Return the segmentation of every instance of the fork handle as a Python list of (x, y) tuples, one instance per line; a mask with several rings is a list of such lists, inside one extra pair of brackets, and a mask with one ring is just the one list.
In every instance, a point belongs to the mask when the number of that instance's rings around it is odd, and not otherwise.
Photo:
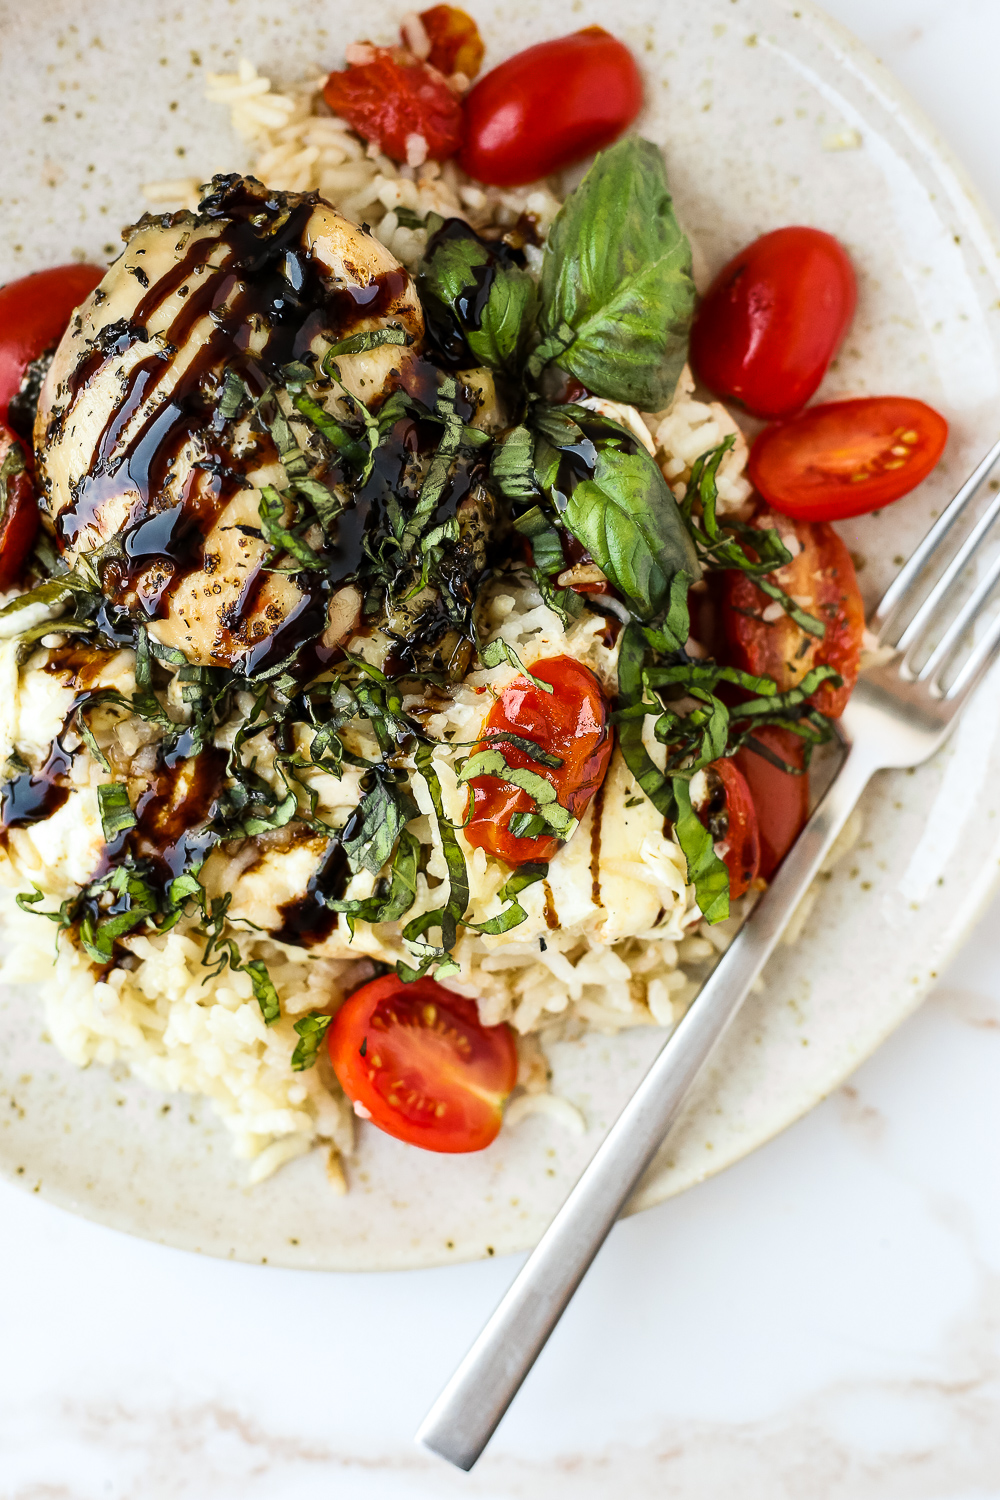
[(537, 1246), (420, 1427), (416, 1441), (467, 1472), (477, 1461), (678, 1113), (691, 1086), (771, 954), (789, 918), (811, 883), (877, 766), (858, 746), (851, 749), (842, 768), (753, 912), (666, 1043)]

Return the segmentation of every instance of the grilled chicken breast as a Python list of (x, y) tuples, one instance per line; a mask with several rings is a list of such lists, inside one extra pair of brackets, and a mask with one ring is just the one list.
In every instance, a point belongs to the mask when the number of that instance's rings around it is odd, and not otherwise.
[[(198, 213), (144, 218), (131, 234), (125, 251), (77, 314), (57, 350), (41, 392), (35, 431), (42, 511), (70, 563), (96, 550), (103, 591), (114, 606), (149, 620), (151, 634), (164, 646), (178, 648), (189, 662), (259, 673), (322, 628), (328, 597), (312, 596), (298, 573), (271, 570), (275, 551), (261, 530), (261, 488), (287, 489), (288, 474), (272, 435), (253, 412), (253, 401), (285, 383), (280, 374), (291, 362), (311, 362), (316, 375), (331, 345), (357, 334), (392, 326), (406, 339), (338, 357), (339, 382), (307, 383), (305, 393), (336, 418), (350, 414), (350, 398), (373, 407), (405, 380), (422, 346), (424, 318), (411, 277), (373, 236), (312, 195), (273, 194), (251, 179), (219, 178)], [(300, 423), (284, 389), (273, 397), (287, 418), (311, 476), (336, 484), (333, 452), (312, 423)], [(282, 525), (294, 514), (289, 496)]]

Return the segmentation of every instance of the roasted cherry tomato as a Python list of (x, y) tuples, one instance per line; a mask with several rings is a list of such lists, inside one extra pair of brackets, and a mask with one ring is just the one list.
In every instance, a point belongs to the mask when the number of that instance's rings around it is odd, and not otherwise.
[(759, 831), (760, 856), (759, 875), (769, 881), (807, 822), (809, 807), (809, 775), (804, 769), (804, 742), (790, 730), (777, 726), (766, 726), (755, 730), (753, 738), (779, 761), (799, 772), (788, 771), (746, 746), (737, 753), (735, 760), (748, 786), (756, 809)]
[[(826, 524), (797, 521), (792, 524), (799, 553), (773, 576), (775, 581), (806, 612), (821, 622), (826, 630), (822, 638), (807, 633), (743, 572), (728, 570), (724, 576), (723, 617), (728, 657), (734, 664), (754, 674), (773, 677), (781, 692), (796, 686), (813, 666), (830, 665), (842, 678), (841, 688), (823, 682), (809, 701), (827, 716), (840, 717), (857, 679), (864, 626), (864, 610), (851, 557), (840, 537)], [(766, 517), (766, 510), (754, 517), (756, 526)]]
[[(519, 677), (504, 688), (486, 719), (475, 751), (498, 748), (511, 769), (525, 769), (543, 777), (555, 788), (558, 802), (579, 820), (605, 777), (613, 746), (613, 732), (607, 721), (607, 704), (595, 675), (573, 658), (561, 657), (539, 662), (532, 667), (532, 675), (553, 686), (550, 694), (526, 677)], [(472, 816), (464, 832), (469, 842), (513, 866), (550, 860), (561, 845), (558, 838), (546, 835), (516, 836), (508, 830), (513, 815), (533, 813), (536, 803), (528, 792), (496, 776), (481, 776), (470, 781)], [(561, 760), (559, 768), (545, 766), (500, 736), (506, 733), (530, 740), (542, 751)]]
[(9, 589), (19, 580), (23, 563), (34, 543), (39, 523), (39, 514), (34, 486), (21, 444), (6, 428), (0, 427), (0, 592)]
[(324, 87), (324, 99), (334, 113), (346, 119), (355, 131), (397, 162), (406, 162), (412, 153), (413, 137), (422, 137), (428, 157), (442, 162), (456, 153), (462, 139), (463, 121), (461, 104), (441, 73), (403, 48), (368, 47), (362, 44), (370, 55), (368, 61), (350, 64), (345, 71), (332, 71)]
[(940, 459), (948, 437), (948, 422), (922, 401), (902, 397), (875, 397), (821, 404), (807, 410), (795, 419), (766, 429), (754, 442), (749, 463), (750, 478), (772, 507), (790, 516), (810, 521), (838, 520), (875, 510), (902, 497), (927, 477)]
[(346, 1094), (378, 1128), (399, 1139), (429, 1150), (448, 1153), (479, 1151), (491, 1143), (500, 1129), (503, 1107), (517, 1080), (517, 1055), (513, 1034), (506, 1023), (486, 1028), (479, 1022), (476, 1003), (458, 996), (427, 977), (408, 984), (391, 974), (361, 987), (343, 1003), (328, 1032), (329, 1053), (335, 1073)]
[(757, 815), (751, 793), (744, 776), (729, 757), (712, 763), (704, 772), (705, 784), (703, 797), (693, 805), (701, 821), (711, 834), (729, 872), (731, 898), (735, 899), (743, 895), (757, 875), (760, 861), (760, 841)]
[(798, 411), (815, 392), (847, 332), (856, 306), (856, 281), (849, 257), (836, 239), (825, 232), (807, 227), (787, 227), (768, 233), (739, 252), (718, 274), (701, 305), (692, 328), (690, 350), (692, 363), (700, 379), (716, 394), (740, 401), (750, 412), (765, 418), (783, 417)]
[(432, 46), (427, 61), (442, 74), (448, 76), (458, 73), (471, 80), (479, 73), (484, 54), (484, 45), (475, 20), (463, 10), (443, 3), (420, 13), (420, 18)]
[(544, 42), (519, 52), (485, 75), (465, 96), (466, 136), (459, 163), (475, 179), (501, 186), (513, 186), (542, 178), (612, 143), (637, 115), (642, 103), (642, 82), (630, 49), (596, 25), (559, 39)]
[[(0, 423), (8, 424), (8, 406), (19, 391), (31, 364), (55, 346), (68, 325), (72, 314), (106, 274), (101, 268), (89, 265), (71, 264), (40, 271), (6, 284), (0, 290)], [(21, 433), (26, 440), (30, 433)]]

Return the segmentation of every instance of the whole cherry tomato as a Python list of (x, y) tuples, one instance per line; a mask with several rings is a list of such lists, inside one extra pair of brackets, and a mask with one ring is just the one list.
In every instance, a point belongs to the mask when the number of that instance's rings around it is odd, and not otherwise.
[(21, 444), (6, 428), (0, 427), (0, 591), (5, 591), (19, 581), (23, 564), (34, 543), (39, 523), (39, 513), (34, 486)]
[(411, 137), (422, 136), (428, 157), (442, 162), (456, 153), (462, 139), (463, 121), (461, 104), (441, 73), (403, 48), (369, 47), (370, 57), (367, 62), (350, 64), (346, 70), (331, 72), (323, 89), (324, 99), (334, 113), (346, 119), (355, 131), (392, 159), (400, 163), (408, 161)]
[(598, 26), (593, 26), (565, 37), (537, 44), (511, 57), (485, 75), (467, 94), (464, 101), (466, 132), (459, 164), (474, 178), (493, 185), (512, 186), (534, 181), (577, 161), (614, 141), (638, 114), (642, 104), (642, 81), (629, 48)]
[[(840, 537), (827, 524), (796, 521), (793, 526), (799, 553), (771, 578), (806, 612), (822, 622), (826, 630), (822, 638), (806, 632), (745, 573), (733, 569), (724, 574), (723, 621), (729, 661), (753, 674), (773, 677), (781, 692), (796, 686), (813, 666), (830, 665), (842, 678), (841, 688), (824, 682), (810, 698), (812, 705), (829, 717), (840, 717), (857, 679), (864, 626), (864, 610), (851, 557)], [(762, 516), (759, 512), (753, 523), (760, 527)]]
[(692, 364), (700, 379), (716, 394), (740, 401), (753, 414), (767, 418), (785, 417), (799, 410), (816, 391), (850, 324), (856, 305), (856, 282), (850, 259), (835, 237), (817, 229), (794, 226), (769, 232), (738, 253), (719, 273), (702, 302), (692, 327), (690, 351)]
[[(510, 769), (526, 769), (546, 779), (555, 789), (559, 803), (579, 820), (603, 781), (613, 749), (613, 732), (607, 723), (607, 704), (596, 677), (584, 665), (567, 656), (539, 662), (532, 667), (533, 676), (553, 686), (550, 694), (526, 677), (518, 677), (503, 689), (485, 721), (475, 750), (500, 749)], [(515, 836), (508, 830), (512, 816), (534, 812), (536, 803), (528, 792), (494, 775), (477, 777), (470, 782), (471, 818), (464, 831), (469, 842), (513, 866), (551, 860), (561, 841), (552, 835)], [(544, 765), (499, 735), (512, 734), (531, 741), (543, 752), (562, 761), (558, 768)]]
[(742, 748), (734, 758), (749, 788), (757, 813), (760, 844), (759, 875), (769, 881), (808, 820), (809, 807), (809, 775), (804, 769), (804, 742), (790, 730), (777, 726), (764, 726), (754, 731), (754, 738), (779, 761), (802, 773), (795, 775), (747, 747)]
[(420, 18), (431, 44), (431, 49), (427, 61), (446, 77), (459, 72), (471, 80), (479, 73), (484, 54), (484, 46), (475, 20), (463, 10), (449, 5), (440, 4), (420, 13)]
[(101, 268), (89, 265), (71, 264), (40, 271), (6, 284), (0, 290), (0, 423), (8, 423), (8, 406), (20, 389), (30, 365), (55, 346), (65, 330), (74, 311), (98, 284), (105, 273)]
[(774, 508), (790, 516), (810, 521), (839, 520), (874, 510), (900, 499), (929, 475), (941, 456), (948, 437), (948, 422), (932, 408), (914, 398), (878, 397), (827, 403), (810, 408), (795, 419), (766, 429), (754, 442), (748, 466), (752, 482)]
[(508, 1025), (482, 1026), (475, 1004), (426, 977), (407, 984), (393, 974), (364, 985), (344, 1002), (328, 1031), (329, 1054), (336, 1075), (347, 1096), (375, 1126), (396, 1138), (428, 1150), (447, 1153), (473, 1152), (486, 1148), (498, 1134), (505, 1102), (516, 1082), (518, 1065), (514, 1037)]
[(757, 815), (750, 789), (743, 775), (729, 757), (714, 762), (705, 769), (705, 794), (702, 800), (693, 804), (700, 820), (712, 835), (717, 846), (724, 847), (723, 859), (729, 872), (731, 898), (735, 900), (744, 894), (757, 875), (760, 861), (760, 840)]

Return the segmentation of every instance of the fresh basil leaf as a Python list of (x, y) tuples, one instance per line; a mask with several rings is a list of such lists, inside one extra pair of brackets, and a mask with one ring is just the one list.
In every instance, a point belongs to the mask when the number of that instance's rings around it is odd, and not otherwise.
[(343, 901), (327, 898), (325, 903), (330, 909), (346, 915), (352, 936), (358, 919), (373, 924), (400, 920), (412, 906), (415, 899), (421, 847), (415, 836), (404, 828), (401, 832), (391, 867), (389, 880), (381, 879), (372, 897)]
[(406, 346), (413, 340), (400, 325), (388, 324), (372, 330), (365, 330), (337, 342), (328, 349), (324, 362), (338, 357), (371, 351), (376, 348), (388, 345)]
[(12, 441), (0, 467), (0, 525), (6, 520), (11, 500), (11, 481), (24, 472), (26, 467), (24, 456), (20, 443)]
[(293, 395), (293, 403), (297, 411), (311, 423), (322, 435), (343, 457), (359, 468), (365, 462), (365, 449), (354, 434), (350, 432), (336, 419), (329, 414), (320, 404), (300, 391)]
[(298, 567), (286, 571), (317, 570), (323, 568), (323, 559), (304, 541), (285, 525), (286, 498), (271, 485), (263, 485), (260, 492), (259, 511), (262, 530), (267, 541), (275, 550), (275, 554), (286, 553), (296, 560)]
[(629, 136), (599, 155), (578, 188), (567, 198), (548, 235), (541, 277), (540, 345), (528, 365), (535, 376), (552, 359), (594, 393), (653, 412), (669, 404), (687, 356), (688, 334), (695, 301), (690, 247), (675, 218), (661, 151), (650, 142)]
[(754, 580), (757, 587), (768, 596), (779, 603), (787, 616), (803, 631), (820, 639), (825, 638), (826, 626), (822, 621), (804, 610), (783, 590), (765, 577), (759, 577)]
[(688, 781), (682, 777), (673, 777), (672, 787), (677, 809), (675, 824), (675, 837), (686, 857), (688, 882), (694, 885), (697, 903), (705, 919), (712, 925), (729, 917), (729, 874), (725, 864), (716, 853), (711, 835), (699, 819), (692, 806)]
[(324, 483), (308, 478), (299, 478), (294, 481), (292, 486), (297, 494), (305, 497), (312, 506), (327, 537), (333, 537), (333, 524), (339, 516), (344, 508), (341, 501)]
[(131, 806), (126, 785), (120, 782), (108, 782), (98, 786), (97, 793), (103, 832), (106, 844), (111, 844), (122, 833), (136, 826), (137, 821)]
[[(458, 925), (464, 916), (469, 900), (468, 874), (464, 856), (453, 826), (444, 813), (442, 792), (439, 779), (432, 763), (433, 746), (425, 743), (419, 746), (415, 755), (416, 768), (426, 785), (432, 801), (437, 831), (441, 842), (449, 877), (449, 894), (445, 905), (419, 915), (406, 924), (402, 934), (404, 941), (411, 945), (419, 959), (418, 967), (414, 968), (401, 962), (396, 965), (400, 976), (409, 981), (427, 972), (433, 967), (442, 975), (458, 971), (458, 965), (449, 957), (456, 940)], [(440, 947), (424, 942), (425, 934), (440, 927), (442, 941)]]
[(515, 374), (523, 363), (534, 326), (538, 293), (533, 278), (494, 246), (480, 239), (464, 221), (452, 218), (432, 237), (418, 275), (418, 289), (435, 337), (453, 357), (459, 357), (463, 341), (477, 363)]
[(466, 328), (466, 339), (473, 355), (482, 364), (514, 374), (524, 362), (537, 311), (537, 287), (529, 272), (513, 266), (499, 266), (496, 271), (478, 329)]
[(182, 907), (189, 899), (194, 899), (203, 905), (204, 899), (204, 889), (193, 873), (187, 873), (175, 878), (171, 881), (167, 892), (169, 904), (174, 907)]
[(548, 873), (548, 865), (544, 863), (526, 863), (518, 868), (499, 891), (500, 899), (509, 904), (497, 915), (481, 923), (463, 923), (484, 935), (498, 935), (508, 932), (525, 921), (528, 914), (516, 899), (524, 890), (545, 879)]
[(343, 832), (341, 841), (352, 875), (364, 868), (377, 875), (389, 859), (398, 836), (407, 822), (418, 815), (418, 808), (406, 790), (376, 773), (372, 787), (365, 793)]
[[(654, 665), (646, 670), (645, 679), (648, 686), (659, 687), (675, 685), (712, 692), (720, 682), (727, 682), (743, 689), (748, 692), (772, 698), (777, 694), (777, 686), (773, 679), (754, 675), (733, 667), (721, 665), (712, 660), (704, 661), (690, 661), (676, 665)], [(650, 632), (643, 631), (648, 638)]]
[(556, 613), (565, 628), (585, 612), (585, 606), (579, 594), (571, 588), (555, 588), (551, 582), (550, 576), (543, 573), (540, 568), (535, 567), (530, 570), (531, 576), (544, 603)]
[(236, 417), (248, 394), (243, 381), (234, 369), (230, 368), (226, 370), (222, 388), (217, 403), (217, 411), (224, 421), (231, 421)]
[(496, 747), (479, 750), (465, 761), (458, 775), (459, 783), (465, 783), (480, 776), (492, 776), (526, 791), (536, 804), (535, 811), (544, 821), (549, 831), (565, 841), (569, 839), (578, 825), (574, 816), (558, 802), (556, 790), (546, 778), (526, 768), (511, 767), (500, 749)]
[(157, 912), (156, 896), (147, 882), (128, 864), (116, 867), (109, 875), (85, 888), (85, 892), (94, 894), (106, 890), (111, 892), (118, 898), (114, 904), (121, 909), (112, 916), (95, 919), (88, 911), (80, 921), (79, 935), (81, 946), (96, 963), (103, 965), (111, 962), (116, 941)]
[(535, 838), (545, 836), (551, 836), (552, 830), (544, 817), (536, 812), (516, 812), (511, 815), (507, 827), (508, 834), (516, 838)]
[(424, 218), (405, 205), (400, 204), (394, 210), (398, 224), (402, 227), (409, 229), (422, 229), (425, 224)]
[(448, 376), (441, 384), (437, 395), (436, 412), (443, 422), (443, 432), (424, 479), (416, 505), (406, 520), (400, 543), (403, 553), (408, 553), (420, 538), (444, 492), (453, 463), (459, 451), (464, 424), (462, 417), (456, 412), (457, 386), (454, 377)]
[(490, 459), (490, 476), (495, 485), (507, 499), (518, 505), (530, 503), (538, 497), (539, 491), (534, 474), (534, 434), (527, 426), (519, 425), (510, 431), (503, 442), (493, 448)]
[(673, 817), (675, 804), (669, 780), (658, 768), (643, 744), (643, 726), (647, 714), (658, 712), (659, 704), (650, 705), (645, 701), (644, 676), (647, 648), (642, 628), (634, 622), (626, 626), (621, 638), (618, 662), (619, 696), (615, 719), (618, 726), (619, 744), (628, 767), (643, 793), (664, 817)]
[(279, 1020), (281, 1014), (279, 997), (275, 986), (270, 977), (266, 964), (260, 960), (249, 960), (242, 967), (250, 977), (254, 996), (258, 1002), (266, 1026), (270, 1026)]
[[(5, 620), (38, 605), (43, 605), (55, 612), (57, 606), (81, 592), (80, 580), (73, 574), (67, 573), (57, 578), (49, 579), (29, 591), (15, 597), (0, 609), (0, 620)], [(2, 632), (5, 639), (13, 633), (8, 628)]]
[[(82, 708), (77, 713), (75, 722), (78, 731), (92, 758), (107, 772), (111, 772), (111, 765), (98, 743), (87, 721)], [(9, 779), (11, 773), (11, 761), (8, 761), (6, 772)], [(27, 769), (26, 765), (20, 769)]]
[(505, 641), (499, 637), (491, 642), (478, 646), (477, 653), (483, 666), (489, 669), (497, 667), (505, 661), (526, 677), (539, 689), (550, 695), (554, 692), (553, 686), (542, 679), (533, 675), (523, 663), (515, 650)]
[(37, 909), (37, 904), (45, 899), (45, 893), (35, 885), (32, 893), (18, 893), (15, 898), (16, 904), (19, 909), (29, 914), (42, 916), (61, 924), (62, 918), (61, 910), (54, 912), (41, 911)]
[(777, 720), (790, 715), (804, 706), (811, 695), (825, 682), (830, 682), (835, 687), (842, 686), (842, 679), (833, 667), (823, 664), (810, 670), (797, 686), (782, 693), (774, 691), (755, 700), (746, 701), (734, 706), (732, 712), (734, 719), (753, 718), (759, 720), (764, 718)]
[(643, 449), (628, 452), (610, 445), (599, 447), (593, 479), (579, 481), (573, 486), (561, 519), (638, 617), (646, 621), (654, 619), (670, 606), (672, 581), (682, 571), (690, 580), (700, 576), (700, 566), (674, 498), (654, 460)]
[(334, 1017), (321, 1012), (313, 1011), (294, 1023), (294, 1029), (300, 1038), (291, 1056), (291, 1068), (295, 1071), (303, 1071), (314, 1066), (324, 1037)]
[(669, 600), (664, 617), (657, 627), (645, 627), (644, 636), (654, 650), (666, 655), (683, 650), (690, 636), (690, 620), (688, 602), (688, 594), (692, 580), (683, 569), (674, 575), (670, 583)]
[(534, 565), (546, 576), (561, 572), (566, 565), (561, 538), (557, 529), (541, 506), (535, 505), (514, 521), (514, 528), (530, 540)]
[[(549, 752), (544, 751), (533, 741), (509, 731), (490, 731), (485, 742), (486, 749), (497, 743), (509, 744), (526, 755), (535, 762), (553, 769), (559, 769), (564, 763), (562, 758)], [(476, 743), (482, 748), (484, 742), (480, 741)]]
[[(823, 621), (805, 611), (781, 588), (765, 576), (792, 561), (792, 556), (775, 527), (756, 528), (730, 518), (721, 530), (716, 516), (718, 467), (736, 439), (730, 433), (718, 447), (700, 456), (694, 465), (680, 509), (703, 562), (714, 569), (739, 569), (753, 578), (758, 588), (781, 605), (783, 610), (801, 630), (820, 639), (825, 637), (826, 627)], [(696, 500), (701, 508), (700, 525), (693, 512)], [(739, 539), (754, 550), (755, 560), (750, 557)]]

